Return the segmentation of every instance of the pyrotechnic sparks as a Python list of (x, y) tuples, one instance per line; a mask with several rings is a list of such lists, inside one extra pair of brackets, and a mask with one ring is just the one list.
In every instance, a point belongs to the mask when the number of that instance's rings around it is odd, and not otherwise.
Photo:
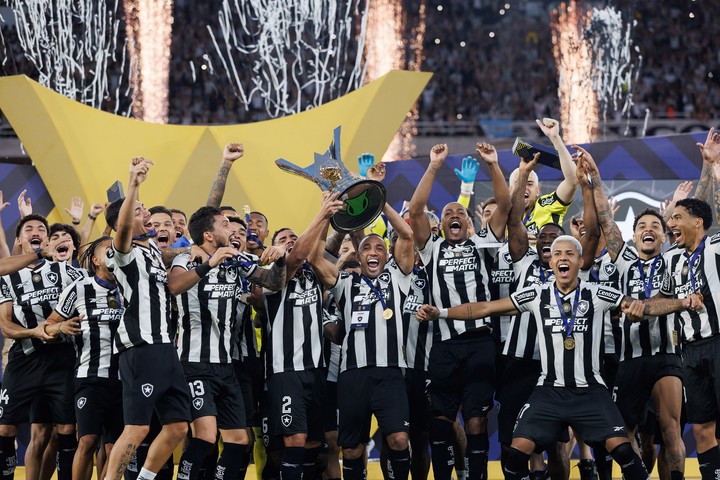
[(562, 3), (554, 10), (551, 24), (554, 55), (558, 72), (558, 80), (561, 120), (565, 135), (565, 140), (572, 143), (588, 143), (594, 140), (597, 131), (598, 119), (598, 100), (592, 84), (592, 57), (589, 43), (583, 40), (583, 34), (590, 20), (590, 11), (580, 2), (572, 0), (568, 3)]
[(134, 65), (132, 83), (135, 93), (132, 115), (145, 121), (155, 123), (168, 123), (168, 90), (172, 21), (173, 0), (123, 0), (128, 45)]
[(13, 11), (18, 38), (25, 56), (37, 69), (39, 83), (65, 96), (98, 109), (114, 100), (114, 112), (125, 114), (130, 112), (117, 112), (121, 105), (129, 103), (119, 93), (126, 80), (124, 47), (118, 45), (118, 33), (120, 22), (117, 16), (118, 2), (111, 2), (91, 0), (10, 0), (6, 3)]
[[(247, 108), (256, 96), (260, 97), (268, 114), (274, 117), (300, 112), (346, 94), (362, 85), (365, 73), (362, 60), (367, 18), (367, 0), (246, 0), (242, 2), (223, 0), (219, 14), (219, 36), (208, 26), (217, 54), (239, 100)], [(358, 45), (352, 45), (357, 37)]]

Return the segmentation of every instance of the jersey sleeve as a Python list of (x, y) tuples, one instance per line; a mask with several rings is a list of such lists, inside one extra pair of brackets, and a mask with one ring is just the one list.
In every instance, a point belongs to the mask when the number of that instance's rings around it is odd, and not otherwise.
[(434, 248), (435, 243), (441, 238), (435, 234), (431, 234), (426, 243), (423, 247), (418, 249), (419, 254), (422, 261), (424, 265), (429, 265), (432, 260)]
[(636, 263), (639, 258), (635, 249), (630, 246), (625, 242), (619, 251), (614, 263), (620, 272), (625, 273), (629, 269), (632, 264)]
[(598, 286), (596, 294), (596, 298), (604, 303), (603, 309), (606, 311), (612, 310), (618, 308), (624, 297), (623, 293), (613, 288), (609, 287), (602, 286)]
[(131, 248), (130, 252), (124, 253), (117, 250), (114, 244), (114, 240), (113, 240), (111, 248), (108, 249), (106, 253), (106, 264), (111, 271), (115, 267), (122, 267), (130, 264), (135, 258), (138, 249), (134, 246)]
[(539, 301), (540, 293), (540, 286), (535, 285), (520, 289), (510, 295), (510, 298), (517, 310), (521, 313), (531, 311), (534, 303)]
[(55, 307), (55, 311), (63, 318), (68, 319), (74, 316), (77, 311), (76, 304), (78, 297), (78, 281), (64, 288)]
[(184, 270), (189, 271), (189, 264), (192, 257), (188, 254), (178, 254), (173, 260), (170, 268), (173, 269), (176, 267), (182, 268)]
[(13, 299), (8, 277), (4, 276), (0, 278), (0, 304), (13, 301)]

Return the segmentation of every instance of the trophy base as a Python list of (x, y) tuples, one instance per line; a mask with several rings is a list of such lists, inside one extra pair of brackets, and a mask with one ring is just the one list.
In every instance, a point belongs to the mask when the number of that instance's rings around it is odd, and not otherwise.
[(354, 184), (343, 191), (339, 198), (345, 203), (345, 209), (335, 214), (330, 220), (332, 227), (337, 231), (343, 233), (351, 233), (363, 229), (373, 223), (378, 216), (382, 213), (386, 202), (386, 190), (382, 183), (372, 180), (364, 180)]

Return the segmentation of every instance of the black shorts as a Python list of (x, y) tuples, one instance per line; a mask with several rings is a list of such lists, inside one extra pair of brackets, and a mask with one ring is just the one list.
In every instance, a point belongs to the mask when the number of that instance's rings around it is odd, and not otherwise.
[(146, 344), (133, 347), (120, 353), (119, 358), (119, 369), (123, 387), (123, 408), (125, 425), (150, 425), (153, 413), (156, 413), (161, 424), (165, 424), (172, 421), (190, 421), (190, 393), (175, 347), (170, 344)]
[(503, 445), (510, 445), (513, 437), (513, 432), (519, 412), (526, 403), (538, 382), (541, 371), (541, 365), (539, 360), (517, 358), (503, 355), (499, 358), (498, 373), (498, 390), (495, 398), (498, 404), (498, 442)]
[(720, 396), (720, 334), (710, 338), (684, 344), (683, 349), (683, 367), (686, 409), (687, 423), (700, 424), (716, 420), (720, 413), (718, 403)]
[(603, 361), (601, 367), (601, 376), (608, 390), (612, 392), (616, 381), (617, 372), (619, 367), (619, 355), (614, 353), (605, 353), (603, 356)]
[(363, 368), (347, 370), (339, 374), (338, 383), (338, 420), (339, 426), (338, 445), (342, 447), (354, 447), (361, 443), (366, 445), (370, 438), (371, 416), (375, 415), (382, 435), (387, 436), (394, 433), (409, 431), (409, 409), (404, 378), (399, 368), (383, 367), (367, 367)]
[(251, 379), (245, 369), (243, 362), (234, 360), (233, 365), (237, 379), (244, 406), (245, 416), (245, 422), (248, 427), (256, 427), (260, 426), (259, 413), (259, 409), (257, 403), (258, 396), (256, 396), (254, 390)]
[(262, 440), (265, 451), (268, 453), (280, 451), (284, 448), (284, 443), (282, 435), (277, 435), (272, 432), (271, 427), (272, 423), (271, 416), (271, 408), (268, 396), (267, 391), (261, 391), (259, 398), (259, 415), (261, 428)]
[(552, 447), (555, 442), (563, 438), (568, 426), (573, 428), (587, 444), (604, 442), (607, 438), (620, 437), (627, 437), (627, 431), (622, 418), (607, 389), (602, 384), (581, 388), (537, 386), (534, 390), (527, 402), (521, 409), (512, 438), (526, 438), (534, 441), (538, 452)]
[[(39, 348), (33, 353), (29, 355), (17, 353), (9, 360), (3, 377), (2, 392), (0, 396), (0, 424), (15, 425), (26, 422), (30, 419), (36, 423), (53, 423), (63, 425), (75, 424), (73, 389), (75, 357), (75, 349), (70, 343)], [(29, 413), (34, 402), (37, 406), (31, 419)]]
[(410, 426), (413, 431), (424, 432), (429, 432), (431, 414), (430, 399), (428, 391), (428, 373), (421, 369), (412, 369), (408, 368), (405, 372), (405, 379), (409, 408), (409, 416)]
[(430, 352), (428, 376), (430, 381), (429, 388), (433, 416), (445, 417), (454, 420), (461, 405), (464, 419), (486, 416), (492, 408), (495, 385), (495, 368), (496, 346), (495, 340), (490, 333), (473, 332), (449, 340), (434, 343)]
[(329, 381), (326, 380), (326, 394), (323, 401), (323, 431), (328, 432), (337, 431), (338, 425), (338, 413), (337, 394), (338, 396), (337, 382)]
[(648, 409), (648, 402), (651, 398), (652, 389), (657, 381), (664, 377), (673, 376), (683, 379), (682, 361), (679, 355), (671, 354), (657, 354), (649, 357), (638, 357), (620, 362), (613, 390), (613, 398), (627, 425), (634, 426), (644, 423)]
[(90, 435), (102, 436), (104, 443), (115, 443), (124, 428), (122, 402), (122, 383), (119, 379), (96, 378), (76, 378), (74, 383), (75, 387), (75, 411), (77, 419), (78, 437)]
[(322, 404), (325, 394), (325, 377), (322, 369), (311, 369), (306, 371), (273, 373), (267, 380), (268, 397), (270, 410), (269, 417), (271, 421), (269, 426), (271, 434), (286, 436), (300, 433), (307, 434), (309, 441), (322, 441), (324, 437)]
[(240, 387), (233, 365), (229, 363), (221, 364), (194, 362), (183, 362), (182, 365), (192, 398), (190, 411), (192, 420), (207, 416), (212, 416), (216, 417), (218, 429), (226, 430), (244, 429), (246, 425), (246, 415)]

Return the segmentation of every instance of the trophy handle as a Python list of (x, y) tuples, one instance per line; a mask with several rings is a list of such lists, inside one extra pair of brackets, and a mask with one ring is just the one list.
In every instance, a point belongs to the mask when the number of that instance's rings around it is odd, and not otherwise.
[(320, 187), (324, 192), (330, 188), (330, 184), (315, 173), (315, 163), (305, 168), (302, 168), (282, 158), (275, 160), (275, 164), (282, 170), (299, 176), (311, 181)]

